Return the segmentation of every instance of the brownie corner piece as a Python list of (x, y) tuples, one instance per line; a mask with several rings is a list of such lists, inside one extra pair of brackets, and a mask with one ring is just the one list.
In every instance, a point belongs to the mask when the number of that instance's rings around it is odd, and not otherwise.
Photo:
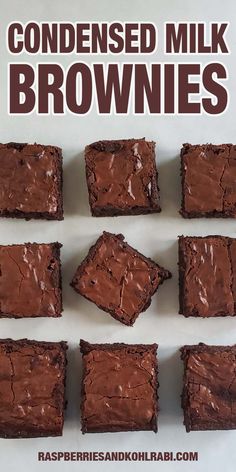
[(52, 243), (31, 243), (8, 245), (0, 245), (0, 318), (56, 317), (60, 317), (63, 309), (62, 302), (62, 293), (61, 270), (60, 252), (61, 244), (57, 242)]
[(58, 147), (49, 145), (18, 143), (8, 143), (4, 144), (0, 144), (0, 183), (1, 187), (0, 204), (0, 216), (7, 217), (31, 219), (63, 220), (63, 196), (62, 188), (63, 184), (62, 167), (62, 150)]
[(143, 139), (128, 139), (108, 141), (99, 141), (86, 146), (85, 151), (85, 157), (86, 173), (90, 207), (92, 216), (107, 216), (130, 215), (147, 214), (161, 211), (159, 199), (159, 190), (157, 180), (158, 176), (155, 158), (155, 143), (151, 141), (146, 141), (144, 137)]
[(83, 369), (81, 407), (82, 433), (105, 432), (134, 431), (148, 430), (157, 432), (158, 401), (158, 366), (156, 354), (157, 344), (147, 345), (130, 345), (121, 343), (107, 344), (90, 344), (82, 340), (80, 344), (83, 360)]
[(182, 146), (181, 155), (182, 196), (182, 201), (180, 213), (184, 218), (207, 217), (236, 217), (236, 145), (230, 144), (212, 145), (214, 144), (194, 145), (187, 143)]
[(223, 236), (213, 235), (209, 235), (205, 237), (179, 237), (179, 304), (180, 308), (179, 313), (187, 317), (191, 316), (202, 317), (231, 316), (236, 316), (236, 287), (235, 283), (236, 267), (236, 239)]
[(88, 254), (78, 268), (73, 278), (71, 285), (78, 293), (94, 303), (100, 308), (110, 314), (114, 318), (126, 325), (132, 326), (140, 313), (146, 310), (151, 302), (151, 298), (164, 280), (171, 277), (171, 273), (127, 244), (124, 240), (124, 236), (120, 234), (116, 235), (108, 232), (104, 232), (90, 249)]
[(0, 437), (5, 438), (29, 438), (38, 437), (61, 436), (63, 431), (65, 402), (66, 362), (66, 357), (67, 343), (63, 341), (56, 342), (31, 341), (24, 339), (15, 341), (11, 339), (0, 339)]
[(193, 431), (210, 430), (225, 430), (236, 429), (236, 385), (235, 381), (236, 359), (236, 345), (230, 346), (209, 346), (201, 343), (198, 345), (186, 345), (181, 348), (181, 357), (184, 362), (184, 373), (182, 397), (182, 406), (184, 414), (184, 423), (187, 432)]

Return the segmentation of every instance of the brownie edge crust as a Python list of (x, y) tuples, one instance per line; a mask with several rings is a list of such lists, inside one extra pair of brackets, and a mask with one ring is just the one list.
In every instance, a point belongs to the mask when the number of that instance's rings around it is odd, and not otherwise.
[(183, 381), (182, 404), (184, 415), (184, 423), (187, 432), (193, 431), (214, 430), (227, 430), (236, 429), (236, 381), (235, 377), (236, 365), (236, 345), (230, 346), (211, 346), (200, 343), (197, 345), (189, 345), (183, 346), (180, 350), (182, 359), (184, 363), (184, 376)]
[(82, 433), (105, 432), (134, 431), (149, 430), (157, 432), (158, 397), (157, 393), (158, 385), (158, 369), (156, 353), (158, 346), (154, 344), (150, 345), (129, 345), (121, 343), (107, 344), (91, 344), (81, 339), (80, 344), (83, 361), (83, 368), (81, 408), (82, 428)]

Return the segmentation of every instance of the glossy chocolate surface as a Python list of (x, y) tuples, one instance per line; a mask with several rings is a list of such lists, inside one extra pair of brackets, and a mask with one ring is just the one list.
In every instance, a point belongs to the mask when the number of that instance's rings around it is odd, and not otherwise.
[(184, 411), (184, 422), (187, 431), (227, 429), (236, 429), (236, 346), (209, 346), (202, 344), (195, 346), (184, 346), (181, 350), (185, 368), (182, 404)]
[(78, 268), (72, 282), (72, 285), (76, 291), (90, 300), (103, 310), (107, 311), (114, 317), (123, 323), (128, 325), (132, 325), (140, 312), (144, 311), (149, 305), (151, 301), (151, 297), (163, 281), (171, 276), (171, 274), (151, 260), (143, 256), (125, 242), (123, 236), (104, 232), (102, 236), (98, 239), (95, 245), (91, 248), (87, 257)]
[(0, 437), (11, 438), (50, 436), (61, 436), (62, 432), (64, 420), (65, 390), (66, 343), (62, 342), (58, 343), (42, 342), (24, 340), (16, 341), (7, 339), (5, 340), (0, 340)]
[(182, 168), (182, 186), (183, 196), (181, 214), (185, 217), (209, 216), (216, 217), (236, 217), (236, 145), (229, 144), (215, 145), (210, 144), (204, 145), (196, 145), (184, 144), (181, 152)]
[(7, 246), (0, 246), (0, 317), (13, 317), (17, 318), (26, 317), (38, 317), (42, 316), (53, 317), (61, 316), (62, 308), (61, 281), (60, 252), (60, 243), (44, 244), (28, 243), (26, 244)]
[(107, 141), (100, 141), (87, 146), (85, 150), (86, 170), (90, 204), (91, 209), (93, 216), (111, 216), (127, 214), (137, 214), (155, 212), (159, 212), (160, 210), (157, 180), (157, 173), (155, 161), (155, 143), (146, 141), (143, 139), (129, 139), (131, 140)]
[(129, 345), (121, 344), (91, 345), (81, 340), (81, 350), (83, 354), (83, 378), (81, 410), (82, 414), (82, 432), (94, 432), (142, 430), (157, 430), (157, 364), (156, 355), (157, 345)]
[(179, 244), (180, 300), (180, 312), (186, 316), (199, 316), (203, 317), (222, 316), (235, 316), (236, 312), (235, 308), (236, 302), (236, 239), (220, 236), (208, 236), (206, 237), (179, 237)]
[(37, 144), (27, 144), (10, 143), (6, 144), (0, 144), (0, 216), (7, 216), (27, 218), (37, 218), (62, 219), (63, 215), (62, 202), (62, 162), (61, 149), (56, 147)]

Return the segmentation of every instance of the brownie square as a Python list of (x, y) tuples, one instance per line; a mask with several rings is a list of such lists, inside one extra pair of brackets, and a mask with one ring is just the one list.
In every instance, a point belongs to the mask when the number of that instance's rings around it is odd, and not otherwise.
[(196, 145), (184, 144), (181, 153), (182, 194), (182, 207), (180, 212), (184, 218), (205, 217), (236, 217), (236, 145), (229, 144), (215, 145), (210, 144), (202, 145)]
[(82, 433), (148, 430), (157, 431), (158, 397), (157, 393), (158, 383), (157, 377), (158, 373), (156, 353), (158, 345), (154, 344), (150, 345), (130, 345), (121, 343), (109, 344), (90, 344), (82, 340), (80, 344), (83, 357), (83, 369), (81, 411)]
[(184, 362), (184, 381), (182, 397), (182, 406), (184, 413), (184, 423), (187, 432), (205, 430), (223, 430), (236, 429), (236, 382), (235, 378), (236, 364), (236, 345), (230, 346), (210, 346), (200, 343), (199, 345), (185, 346), (181, 348), (181, 357)]
[(146, 257), (124, 242), (124, 236), (120, 234), (116, 235), (105, 231), (91, 248), (87, 256), (77, 269), (71, 284), (74, 289), (80, 294), (97, 305), (101, 309), (109, 313), (116, 319), (129, 326), (133, 325), (139, 314), (147, 309), (151, 302), (151, 298), (161, 283), (166, 279), (171, 277), (170, 271), (164, 269), (153, 261)]
[(157, 212), (161, 211), (159, 200), (159, 189), (157, 183), (157, 172), (155, 160), (155, 143), (147, 141), (144, 139), (126, 139), (128, 140), (105, 141), (99, 141), (89, 145), (85, 150), (86, 172), (90, 206), (92, 215), (97, 216), (136, 215)]
[(64, 418), (65, 396), (66, 354), (67, 344), (64, 342), (46, 342), (30, 341), (25, 339), (15, 341), (11, 339), (0, 340), (0, 437), (5, 438), (27, 438), (47, 436), (61, 436), (63, 428)]
[(191, 316), (202, 317), (231, 316), (236, 316), (236, 239), (220, 236), (194, 237), (185, 237), (181, 236), (179, 239), (179, 297), (180, 309), (179, 313), (187, 317)]
[(61, 244), (57, 243), (45, 244), (28, 243), (17, 245), (0, 246), (0, 317), (16, 318), (35, 317), (57, 317), (61, 316), (62, 308), (61, 266), (60, 257), (60, 250)]
[(59, 220), (63, 219), (62, 177), (62, 156), (61, 149), (57, 147), (34, 144), (6, 143), (8, 144), (0, 144), (0, 216), (30, 219), (35, 218)]

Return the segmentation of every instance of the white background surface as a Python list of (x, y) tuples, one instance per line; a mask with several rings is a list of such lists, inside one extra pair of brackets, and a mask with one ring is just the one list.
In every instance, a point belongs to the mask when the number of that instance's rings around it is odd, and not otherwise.
[[(185, 433), (180, 402), (182, 379), (182, 367), (178, 350), (182, 344), (203, 342), (215, 344), (228, 344), (236, 342), (236, 318), (202, 319), (186, 319), (178, 314), (177, 236), (181, 234), (188, 235), (222, 234), (236, 236), (236, 220), (183, 220), (178, 213), (180, 203), (179, 150), (183, 142), (204, 143), (236, 142), (235, 129), (235, 108), (236, 102), (235, 73), (236, 9), (234, 0), (199, 0), (195, 2), (188, 0), (121, 0), (117, 1), (61, 0), (0, 0), (1, 13), (0, 26), (1, 81), (0, 88), (0, 141), (35, 142), (58, 145), (63, 148), (64, 162), (64, 180), (65, 220), (61, 222), (17, 221), (4, 219), (0, 220), (0, 244), (22, 243), (27, 241), (46, 242), (57, 240), (62, 243), (64, 311), (62, 319), (0, 320), (0, 337), (27, 338), (41, 340), (69, 340), (67, 397), (68, 401), (63, 438), (50, 439), (14, 440), (0, 440), (0, 469), (8, 472), (29, 470), (58, 471), (131, 471), (138, 470), (185, 471), (192, 472), (209, 470), (230, 472), (235, 470), (236, 450), (236, 431)], [(156, 23), (162, 35), (164, 21), (192, 20), (197, 21), (231, 20), (231, 26), (227, 36), (232, 55), (219, 58), (228, 66), (229, 75), (230, 105), (225, 115), (217, 117), (202, 116), (188, 117), (158, 116), (98, 117), (94, 111), (82, 118), (74, 115), (41, 117), (33, 114), (28, 117), (8, 117), (7, 112), (7, 62), (11, 60), (19, 61), (58, 60), (65, 66), (78, 58), (71, 56), (45, 58), (21, 56), (15, 58), (6, 54), (5, 33), (8, 22), (13, 20), (62, 21), (90, 21), (94, 20), (151, 21)], [(131, 343), (159, 342), (160, 382), (160, 400), (159, 431), (156, 435), (150, 432), (80, 435), (79, 401), (81, 362), (78, 346), (80, 338), (93, 342), (110, 342), (121, 341)], [(68, 285), (76, 267), (103, 229), (115, 232), (122, 232), (130, 244), (172, 271), (173, 279), (164, 283), (153, 299), (151, 307), (139, 317), (133, 328), (125, 327), (75, 293)], [(84, 173), (83, 152), (84, 145), (99, 139), (143, 137), (157, 141), (157, 153), (162, 210), (161, 215), (94, 219), (89, 214), (87, 192)], [(199, 451), (199, 463), (37, 463), (37, 454), (39, 450), (90, 451), (136, 451), (140, 450), (181, 451)], [(137, 58), (129, 57), (129, 61), (192, 61), (199, 58), (163, 56), (161, 39), (159, 53), (155, 56)], [(212, 59), (208, 56), (200, 56), (203, 63)], [(83, 61), (88, 62), (92, 59), (84, 56)], [(120, 55), (118, 60), (128, 60)], [(117, 60), (115, 56), (109, 60)]]

